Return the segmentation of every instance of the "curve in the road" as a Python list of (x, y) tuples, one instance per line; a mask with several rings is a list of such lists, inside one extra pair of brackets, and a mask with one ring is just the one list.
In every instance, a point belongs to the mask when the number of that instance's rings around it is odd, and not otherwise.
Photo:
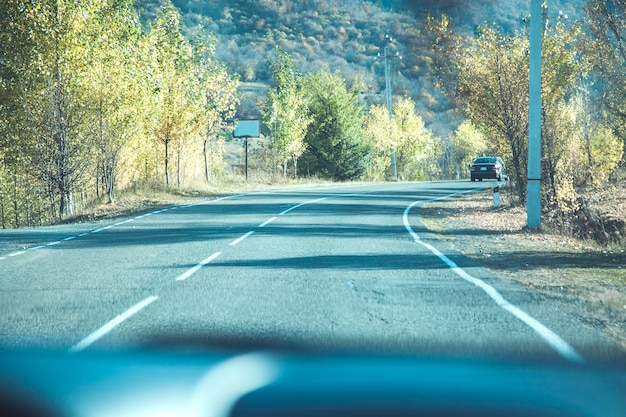
[[(423, 246), (436, 256), (452, 271), (464, 280), (483, 290), (500, 308), (507, 311), (528, 326), (535, 332), (554, 350), (568, 361), (579, 363), (584, 361), (581, 355), (563, 339), (540, 322), (518, 307), (507, 300), (493, 287), (482, 280), (470, 275), (453, 261), (433, 246), (421, 240), (409, 223), (409, 214), (412, 208), (426, 201), (435, 201), (449, 198), (476, 190), (468, 190), (425, 200), (414, 201), (405, 208), (403, 215), (403, 222), (406, 229), (416, 243)], [(173, 210), (204, 204), (214, 203), (226, 199), (247, 195), (247, 193), (223, 197), (213, 200), (166, 208), (146, 213), (93, 230), (19, 251), (0, 257), (0, 260), (21, 255), (30, 251), (56, 245), (118, 226), (149, 216)], [(82, 351), (107, 334), (117, 326), (154, 302), (159, 298), (156, 294), (139, 302), (104, 325), (70, 348), (69, 352), (76, 353)], [(273, 216), (256, 226), (262, 228), (274, 221), (280, 216), (287, 214), (305, 205), (322, 201), (333, 197), (351, 195), (342, 193), (305, 201), (294, 205)], [(223, 253), (218, 250), (177, 277), (176, 282), (185, 280), (220, 256)], [(235, 246), (255, 233), (254, 228), (228, 244)]]

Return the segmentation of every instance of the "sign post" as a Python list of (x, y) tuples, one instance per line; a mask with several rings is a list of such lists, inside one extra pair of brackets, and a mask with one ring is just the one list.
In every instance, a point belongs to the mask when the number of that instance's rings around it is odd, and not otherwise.
[(242, 120), (237, 122), (233, 135), (234, 138), (244, 138), (245, 154), (245, 174), (246, 182), (248, 179), (248, 142), (249, 138), (259, 138), (259, 120)]

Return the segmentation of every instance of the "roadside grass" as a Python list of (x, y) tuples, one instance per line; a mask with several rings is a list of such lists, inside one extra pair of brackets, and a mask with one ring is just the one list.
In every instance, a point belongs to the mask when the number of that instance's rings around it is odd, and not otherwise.
[(201, 200), (213, 199), (228, 195), (266, 190), (330, 184), (330, 182), (317, 179), (287, 179), (277, 176), (273, 178), (258, 176), (247, 181), (243, 177), (230, 175), (222, 178), (213, 178), (209, 183), (200, 181), (180, 187), (174, 186), (166, 187), (160, 184), (145, 184), (124, 189), (116, 193), (114, 202), (108, 203), (106, 197), (95, 200), (89, 203), (77, 214), (64, 219), (61, 223), (72, 223), (99, 220), (123, 216), (166, 205), (191, 203)]
[(422, 219), (430, 230), (449, 242), (459, 251), (505, 278), (512, 279), (545, 296), (560, 301), (564, 309), (579, 316), (582, 322), (597, 329), (626, 348), (626, 247), (620, 245), (602, 246), (592, 242), (561, 235), (556, 231), (545, 227), (538, 231), (526, 229), (526, 208), (510, 205), (506, 193), (502, 193), (503, 204), (497, 209), (493, 207), (493, 192), (489, 189), (452, 200), (442, 200), (426, 204), (420, 212)]

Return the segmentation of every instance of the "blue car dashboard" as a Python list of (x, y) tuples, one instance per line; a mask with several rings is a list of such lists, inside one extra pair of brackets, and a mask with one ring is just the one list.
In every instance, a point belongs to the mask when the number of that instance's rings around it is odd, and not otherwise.
[(626, 372), (625, 368), (540, 362), (536, 363), (440, 358), (335, 354), (308, 354), (273, 351), (213, 351), (191, 352), (151, 351), (147, 352), (95, 352), (76, 354), (45, 352), (4, 352), (0, 357), (0, 412), (1, 416), (56, 417), (184, 416), (188, 417), (247, 416), (263, 417), (300, 416), (413, 416), (464, 417), (490, 416), (547, 417), (626, 417)]

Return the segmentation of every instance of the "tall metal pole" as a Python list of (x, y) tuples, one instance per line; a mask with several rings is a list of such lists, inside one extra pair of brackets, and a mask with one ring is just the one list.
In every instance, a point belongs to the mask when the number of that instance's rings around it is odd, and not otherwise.
[[(391, 133), (392, 121), (392, 110), (391, 89), (391, 85), (389, 63), (389, 51), (387, 45), (384, 49), (385, 69), (386, 100), (389, 117), (389, 121), (390, 131)], [(397, 167), (396, 163), (395, 150), (392, 142), (390, 146), (390, 157), (391, 161), (392, 180), (397, 180)]]
[(385, 45), (384, 52), (384, 60), (385, 80), (386, 102), (388, 111), (389, 119), (390, 123), (392, 120), (392, 111), (391, 88), (391, 82), (389, 74), (390, 71), (389, 66), (389, 48)]
[(541, 108), (542, 104), (541, 95), (542, 36), (542, 27), (543, 15), (542, 0), (531, 0), (530, 41), (529, 84), (529, 101), (528, 120), (529, 124), (528, 153), (527, 198), (527, 227), (537, 229), (541, 227)]
[[(392, 117), (392, 107), (391, 90), (390, 69), (389, 58), (397, 58), (401, 59), (401, 56), (399, 54), (391, 55), (389, 53), (389, 47), (385, 46), (383, 55), (378, 54), (378, 57), (384, 59), (385, 81), (386, 103), (387, 108), (389, 117), (389, 129), (391, 135)], [(392, 143), (390, 146), (390, 151), (392, 178), (394, 181), (397, 180), (397, 170), (396, 163), (395, 150)], [(390, 42), (393, 39), (387, 35), (386, 38)]]
[(249, 137), (245, 137), (244, 139), (245, 143), (245, 178), (247, 182), (248, 180), (248, 145)]

